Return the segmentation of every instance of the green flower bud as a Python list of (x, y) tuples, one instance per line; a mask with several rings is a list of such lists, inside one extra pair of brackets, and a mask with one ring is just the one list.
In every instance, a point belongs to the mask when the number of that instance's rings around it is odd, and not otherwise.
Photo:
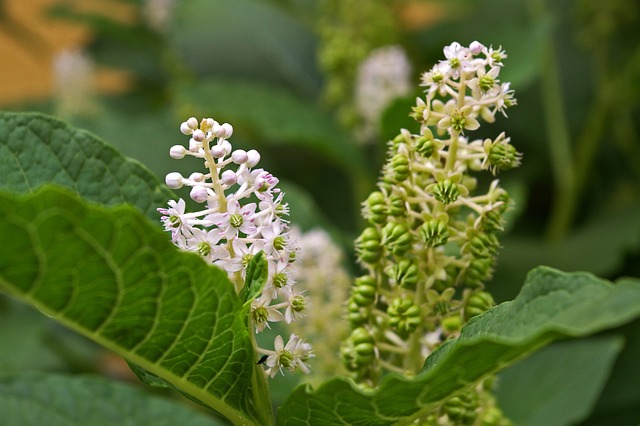
[(410, 297), (395, 298), (388, 308), (387, 313), (389, 316), (389, 324), (397, 332), (401, 335), (405, 335), (415, 330), (420, 325), (421, 321), (420, 309), (413, 301)]
[(426, 108), (426, 105), (417, 105), (412, 107), (411, 113), (409, 115), (415, 120), (419, 122), (425, 121), (424, 120), (424, 115), (423, 115)]
[(388, 199), (387, 214), (396, 217), (404, 216), (406, 209), (405, 200), (399, 195), (391, 194)]
[(454, 315), (443, 318), (442, 323), (443, 330), (449, 334), (457, 332), (461, 329), (462, 325), (462, 320), (459, 315)]
[(489, 74), (485, 74), (485, 75), (481, 77), (478, 83), (480, 88), (483, 92), (486, 92), (493, 88), (496, 83), (494, 78), (490, 75)]
[(242, 226), (243, 222), (243, 217), (240, 213), (235, 213), (229, 217), (229, 224), (234, 228), (239, 228)]
[(351, 299), (348, 304), (347, 311), (347, 317), (352, 327), (356, 327), (360, 326), (364, 324), (368, 321), (369, 317), (369, 309), (359, 306), (355, 301)]
[(384, 196), (380, 191), (376, 191), (371, 193), (366, 202), (365, 218), (376, 224), (384, 224), (387, 220), (387, 210), (386, 201)]
[(371, 363), (375, 358), (375, 341), (365, 328), (360, 327), (353, 330), (350, 336), (341, 349), (341, 353), (343, 362), (348, 369), (352, 370), (356, 370)]
[(496, 210), (491, 210), (484, 213), (481, 218), (481, 225), (482, 229), (486, 232), (503, 231), (504, 219), (502, 215), (501, 209), (494, 209)]
[(493, 269), (494, 261), (493, 257), (482, 257), (478, 258), (474, 258), (470, 263), (468, 267), (465, 271), (464, 282), (467, 287), (480, 287), (491, 278)]
[(470, 239), (468, 247), (472, 255), (477, 258), (486, 257), (492, 257), (496, 255), (499, 247), (499, 243), (497, 237), (492, 233), (479, 233)]
[(452, 423), (458, 425), (473, 425), (477, 416), (478, 401), (477, 396), (474, 392), (469, 392), (449, 399), (442, 407), (443, 412), (446, 413)]
[(285, 237), (281, 235), (274, 238), (273, 245), (274, 248), (279, 251), (284, 249), (285, 247), (286, 249), (286, 239)]
[(211, 253), (211, 245), (207, 242), (202, 241), (204, 242), (199, 242), (196, 246), (196, 252), (201, 255), (201, 256), (206, 257)]
[(389, 251), (398, 256), (401, 256), (407, 252), (411, 247), (412, 242), (411, 235), (408, 228), (404, 223), (394, 222), (390, 222), (382, 229), (383, 241)]
[(354, 288), (352, 291), (351, 298), (357, 305), (361, 307), (365, 307), (371, 305), (375, 300), (376, 295), (377, 285), (375, 278), (368, 276), (363, 276), (356, 279), (354, 284)]
[(416, 140), (415, 144), (416, 150), (419, 154), (426, 158), (428, 158), (432, 156), (434, 152), (435, 148), (435, 144), (432, 138), (428, 138), (423, 136)]
[(491, 294), (485, 291), (481, 291), (471, 295), (466, 302), (464, 309), (465, 319), (467, 320), (473, 317), (486, 311), (495, 305), (495, 303)]
[(516, 151), (515, 147), (501, 140), (500, 142), (487, 144), (489, 145), (485, 147), (485, 152), (487, 152), (487, 160), (489, 164), (489, 169), (493, 171), (502, 171), (511, 169), (519, 166), (521, 162), (522, 154)]
[(447, 243), (449, 235), (447, 224), (439, 220), (435, 219), (432, 219), (427, 222), (423, 223), (419, 230), (420, 235), (422, 239), (428, 247), (435, 247), (443, 245)]
[(445, 180), (437, 183), (433, 188), (433, 192), (435, 199), (446, 205), (456, 201), (460, 193), (458, 185), (449, 179)]
[(402, 259), (391, 266), (388, 271), (389, 275), (394, 279), (397, 285), (404, 288), (414, 289), (418, 283), (419, 277), (419, 271), (418, 264), (414, 260)]
[(382, 254), (381, 238), (378, 230), (374, 227), (367, 227), (356, 241), (356, 252), (360, 260), (369, 264), (374, 264), (379, 260)]
[(410, 169), (409, 159), (405, 156), (401, 154), (395, 154), (392, 158), (389, 164), (391, 169), (391, 176), (392, 180), (396, 183), (403, 182), (409, 177)]
[(282, 272), (281, 272), (274, 274), (273, 281), (274, 285), (278, 288), (282, 288), (286, 286), (288, 282), (288, 278), (286, 274)]

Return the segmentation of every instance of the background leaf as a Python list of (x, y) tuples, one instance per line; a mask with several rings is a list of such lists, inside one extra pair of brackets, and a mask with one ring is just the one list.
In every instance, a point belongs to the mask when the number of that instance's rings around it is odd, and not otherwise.
[(53, 183), (71, 189), (87, 200), (109, 205), (128, 203), (136, 207), (153, 220), (159, 219), (156, 209), (174, 196), (156, 177), (141, 164), (125, 157), (91, 133), (78, 129), (52, 117), (36, 113), (20, 113), (0, 112), (0, 173), (3, 177), (0, 181), (0, 188), (18, 193), (30, 192), (47, 183)]
[(598, 338), (560, 342), (543, 349), (529, 358), (512, 366), (500, 374), (496, 391), (498, 402), (505, 415), (518, 426), (557, 426), (577, 424), (589, 414), (603, 387), (624, 342), (620, 336), (609, 336)]
[(90, 376), (69, 376), (54, 374), (32, 373), (8, 376), (0, 378), (0, 408), (3, 426), (22, 426), (30, 424), (45, 424), (49, 426), (91, 426), (111, 425), (134, 426), (143, 424), (166, 425), (186, 424), (196, 426), (213, 426), (226, 424), (188, 407), (166, 398), (152, 395), (130, 385)]
[(61, 189), (46, 186), (33, 194), (21, 197), (0, 194), (0, 238), (13, 241), (0, 247), (0, 289), (34, 305), (46, 314), (122, 356), (236, 422), (270, 423), (269, 413), (256, 412), (251, 394), (255, 363), (252, 342), (241, 315), (241, 304), (225, 272), (208, 265), (195, 255), (178, 251), (158, 228), (151, 225), (133, 208), (125, 206), (110, 209), (85, 204)]
[(400, 421), (408, 421), (433, 409), (454, 393), (464, 390), (483, 378), (498, 371), (556, 339), (583, 336), (623, 324), (640, 315), (640, 281), (629, 279), (615, 285), (587, 273), (564, 273), (544, 266), (531, 271), (519, 296), (513, 302), (506, 302), (474, 318), (463, 328), (460, 338), (445, 343), (427, 359), (423, 370), (414, 380), (395, 375), (388, 376), (375, 391), (358, 390), (349, 380), (337, 378), (327, 382), (314, 391), (307, 387), (299, 387), (280, 409), (278, 421), (280, 425), (332, 424), (369, 425), (390, 425)]

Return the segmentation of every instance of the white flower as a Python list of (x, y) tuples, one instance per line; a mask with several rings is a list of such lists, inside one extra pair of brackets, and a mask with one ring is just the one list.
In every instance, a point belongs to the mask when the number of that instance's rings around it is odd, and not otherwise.
[(267, 367), (266, 373), (273, 378), (278, 371), (282, 372), (283, 367), (290, 371), (294, 371), (298, 367), (305, 373), (309, 373), (310, 369), (306, 362), (309, 358), (313, 357), (312, 348), (310, 344), (306, 343), (295, 334), (292, 333), (285, 347), (282, 337), (278, 335), (274, 341), (274, 351), (271, 351), (265, 363)]

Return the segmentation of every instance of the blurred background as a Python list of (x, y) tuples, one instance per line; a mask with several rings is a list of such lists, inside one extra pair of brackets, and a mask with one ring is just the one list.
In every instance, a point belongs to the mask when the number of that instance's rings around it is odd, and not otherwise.
[[(417, 132), (417, 125), (408, 115), (419, 93), (419, 75), (443, 57), (442, 48), (454, 41), (467, 45), (474, 40), (505, 49), (509, 56), (500, 80), (511, 82), (519, 104), (493, 124), (483, 126), (472, 138), (494, 137), (504, 130), (524, 156), (522, 167), (498, 176), (515, 201), (494, 280), (487, 285), (499, 302), (514, 298), (532, 267), (543, 264), (568, 271), (585, 270), (609, 279), (640, 274), (640, 4), (634, 0), (378, 0), (76, 0), (0, 0), (0, 109), (50, 113), (91, 131), (150, 168), (161, 179), (170, 171), (192, 172), (200, 164), (171, 160), (168, 147), (185, 141), (177, 126), (189, 116), (208, 117), (234, 125), (233, 146), (259, 149), (264, 167), (280, 178), (291, 207), (291, 220), (303, 230), (323, 228), (346, 253), (345, 267), (357, 274), (352, 264), (352, 241), (361, 231), (360, 204), (374, 187), (388, 142), (403, 127)], [(120, 376), (122, 364), (16, 305), (2, 300), (0, 363), (3, 372), (31, 368), (91, 371), (96, 369), (91, 357), (100, 356), (99, 368)], [(640, 322), (610, 332), (625, 339), (624, 351), (602, 368), (608, 371), (581, 417), (581, 424), (638, 424), (640, 417)], [(26, 345), (21, 337), (27, 332), (38, 337)], [(8, 351), (13, 341), (20, 351)]]

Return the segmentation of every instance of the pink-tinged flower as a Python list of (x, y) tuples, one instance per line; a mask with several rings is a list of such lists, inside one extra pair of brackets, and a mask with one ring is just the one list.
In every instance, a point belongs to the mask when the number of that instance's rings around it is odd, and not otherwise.
[(247, 236), (255, 233), (256, 228), (253, 222), (253, 216), (255, 215), (256, 203), (250, 203), (243, 206), (234, 198), (229, 198), (227, 204), (227, 212), (223, 213), (219, 213), (212, 216), (212, 220), (218, 228), (221, 235), (228, 240), (236, 238), (242, 233)]
[(169, 208), (158, 208), (157, 211), (162, 215), (161, 220), (164, 226), (165, 231), (171, 231), (172, 242), (181, 248), (186, 247), (185, 235), (190, 237), (192, 229), (185, 215), (185, 202), (182, 198), (177, 201), (171, 199), (168, 203)]

